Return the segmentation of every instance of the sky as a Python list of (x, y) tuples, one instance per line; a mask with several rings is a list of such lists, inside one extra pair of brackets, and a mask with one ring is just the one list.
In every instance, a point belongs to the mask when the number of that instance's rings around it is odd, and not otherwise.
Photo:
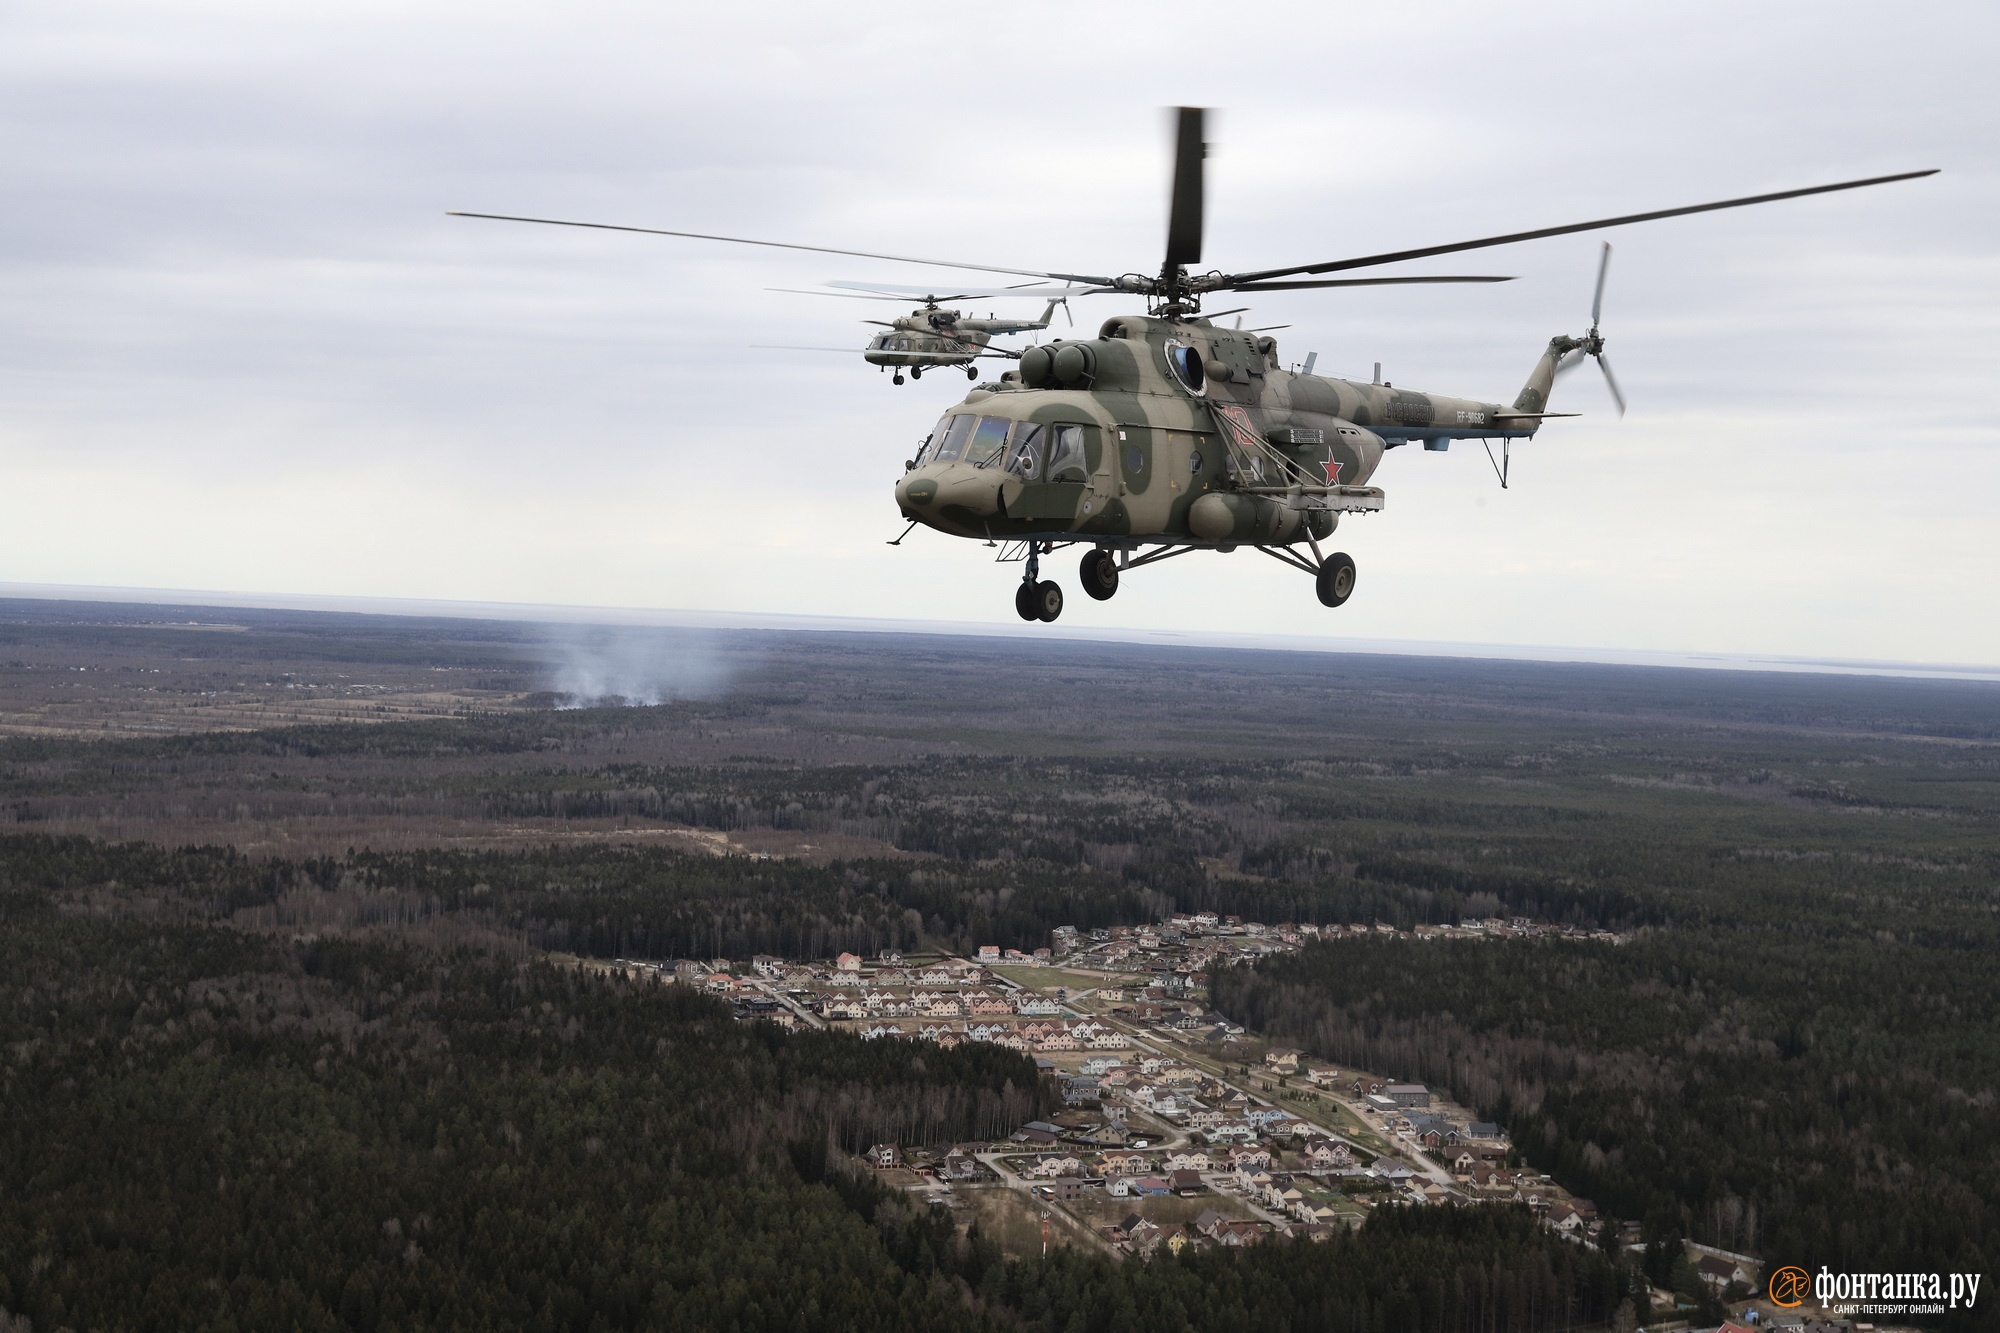
[[(1588, 372), (1563, 381), (1551, 409), (1583, 412), (1519, 448), (1504, 492), (1477, 445), (1392, 452), (1374, 478), (1388, 505), (1339, 529), (1360, 579), (1346, 607), (1321, 608), (1306, 576), (1245, 550), (1135, 570), (1108, 604), (1078, 596), (1072, 550), (1046, 564), (1072, 595), (1062, 629), (1232, 634), (1978, 664), (2000, 664), (2000, 436), (1989, 403), (2000, 345), (1998, 9), (1980, 4), (1399, 4), (877, 6), (462, 3), (11, 3), (0, 13), (0, 582), (979, 623), (1017, 635), (1011, 567), (982, 545), (921, 530), (893, 548), (900, 464), (968, 384), (950, 373), (899, 387), (852, 355), (758, 350), (756, 343), (858, 347), (890, 308), (769, 290), (841, 280), (920, 282), (971, 275), (835, 256), (449, 218), (447, 209), (575, 218), (1082, 272), (1156, 270), (1164, 237), (1168, 105), (1211, 105), (1207, 264), (1235, 270), (1295, 264), (1889, 172), (1940, 167), (1928, 180), (1430, 260), (1406, 271), (1514, 273), (1506, 285), (1267, 294), (1247, 318), (1279, 329), (1281, 358), (1436, 392), (1509, 401), (1550, 335), (1584, 330), (1600, 241), (1616, 245), (1602, 327), (1632, 411), (1621, 420)], [(1079, 299), (1079, 328), (1135, 307), (1118, 297)]]

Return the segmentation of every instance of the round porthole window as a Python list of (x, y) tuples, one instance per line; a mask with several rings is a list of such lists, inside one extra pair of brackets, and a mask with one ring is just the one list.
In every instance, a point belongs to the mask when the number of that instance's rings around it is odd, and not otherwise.
[(1202, 354), (1195, 348), (1180, 342), (1168, 342), (1165, 349), (1168, 366), (1175, 380), (1191, 394), (1202, 395), (1205, 390), (1205, 376)]

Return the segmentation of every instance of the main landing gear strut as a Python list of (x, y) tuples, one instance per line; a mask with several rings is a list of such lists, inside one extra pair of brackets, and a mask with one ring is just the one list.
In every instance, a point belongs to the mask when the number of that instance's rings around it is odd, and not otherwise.
[[(1079, 582), (1086, 594), (1096, 601), (1107, 601), (1118, 592), (1122, 572), (1198, 550), (1220, 549), (1227, 552), (1233, 547), (1169, 546), (1140, 556), (1101, 547), (1086, 552), (1079, 568)], [(1258, 545), (1252, 548), (1314, 576), (1317, 598), (1327, 607), (1340, 607), (1351, 597), (1356, 585), (1356, 564), (1345, 551), (1322, 556), (1316, 540), (1312, 542), (1312, 559), (1290, 548)], [(1057, 583), (1040, 579), (1040, 558), (1067, 542), (1029, 541), (1009, 547), (1017, 553), (1025, 546), (1025, 573), (1014, 598), (1017, 611), (1023, 620), (1054, 622), (1063, 609), (1063, 592)], [(1018, 553), (1001, 557), (1009, 561), (1022, 558)]]

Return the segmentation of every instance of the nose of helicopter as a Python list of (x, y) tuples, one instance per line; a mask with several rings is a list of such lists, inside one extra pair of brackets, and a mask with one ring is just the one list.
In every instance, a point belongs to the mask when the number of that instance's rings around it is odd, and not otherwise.
[(931, 505), (935, 501), (939, 489), (937, 479), (927, 474), (927, 470), (916, 470), (905, 474), (895, 485), (895, 498), (900, 510), (912, 514)]
[(960, 462), (921, 467), (908, 473), (896, 483), (895, 495), (899, 508), (913, 518), (928, 517), (950, 508), (959, 514), (980, 517), (996, 515), (1001, 512), (1001, 492), (1005, 477), (998, 469), (983, 469)]

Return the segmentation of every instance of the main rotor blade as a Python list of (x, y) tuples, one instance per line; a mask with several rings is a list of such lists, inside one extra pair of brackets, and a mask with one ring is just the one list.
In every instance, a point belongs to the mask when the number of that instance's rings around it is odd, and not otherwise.
[(1515, 280), (1515, 276), (1469, 275), (1443, 275), (1369, 278), (1304, 280), (1246, 283), (1234, 283), (1215, 289), (1225, 291), (1268, 291), (1325, 288), (1450, 283), (1495, 283)]
[(1621, 418), (1626, 414), (1626, 401), (1607, 360), (1600, 352), (1595, 358), (1604, 375), (1607, 385)]
[(1604, 242), (1599, 271), (1591, 311), (1591, 321), (1593, 330), (1597, 327), (1600, 320), (1601, 306), (1612, 248), (1610, 242)]
[(1166, 269), (1200, 263), (1204, 224), (1204, 160), (1207, 146), (1204, 141), (1205, 109), (1197, 107), (1178, 107), (1176, 121), (1176, 139), (1165, 262)]
[(510, 221), (690, 238), (927, 265), (1050, 279), (1093, 285), (1111, 286), (1114, 280), (1107, 277), (1053, 273), (954, 261), (945, 261), (827, 247), (652, 228), (461, 211), (447, 211), (448, 216)]
[(750, 348), (761, 350), (798, 350), (820, 352), (830, 352), (856, 356), (863, 354), (868, 348), (848, 348), (817, 346), (795, 345), (750, 344)]
[(952, 288), (953, 295), (932, 295), (947, 289), (888, 283), (875, 284), (841, 280), (826, 282), (826, 286), (852, 291), (908, 297), (915, 296), (941, 300), (952, 300), (978, 298), (1026, 297), (1044, 300), (1065, 299), (1070, 296), (1091, 293), (1096, 289), (1085, 286), (1026, 286), (990, 288)]
[(1629, 215), (1447, 244), (1307, 265), (1266, 270), (1231, 276), (1226, 282), (1235, 285), (1291, 275), (1331, 272), (1372, 266), (1673, 217), (1791, 199), (1937, 175), (1938, 169), (1922, 170)]
[[(764, 290), (789, 294), (804, 294), (837, 299), (851, 299), (881, 302), (889, 302), (901, 305), (909, 305), (913, 299), (907, 296), (869, 295), (840, 292), (821, 291), (808, 289), (768, 288)], [(948, 296), (940, 299), (953, 299)]]

